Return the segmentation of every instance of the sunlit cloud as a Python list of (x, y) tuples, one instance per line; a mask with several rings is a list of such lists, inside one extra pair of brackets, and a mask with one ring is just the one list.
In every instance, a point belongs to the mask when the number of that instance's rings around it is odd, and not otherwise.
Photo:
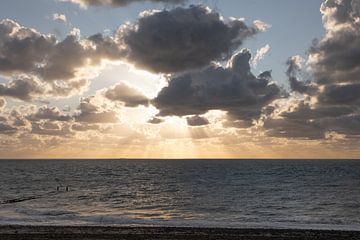
[[(360, 37), (359, 5), (357, 0), (327, 0), (322, 3), (320, 10), (325, 32), (323, 37), (308, 43), (310, 48), (280, 60), (278, 56), (279, 46), (272, 41), (271, 24), (258, 20), (263, 16), (254, 16), (255, 21), (249, 23), (241, 16), (229, 17), (218, 9), (213, 9), (205, 5), (187, 5), (187, 1), (135, 0), (69, 0), (67, 7), (77, 12), (80, 5), (83, 9), (78, 15), (65, 11), (49, 11), (45, 17), (50, 23), (69, 28), (66, 36), (47, 34), (42, 26), (32, 27), (30, 23), (6, 19), (0, 20), (0, 144), (1, 156), (15, 156), (35, 157), (39, 156), (120, 157), (176, 158), (207, 157), (237, 157), (241, 158), (283, 157), (294, 156), (303, 157), (324, 156), (359, 156), (360, 117), (359, 113), (360, 93), (359, 41)], [(135, 15), (129, 10), (129, 21), (111, 23), (100, 21), (88, 28), (81, 27), (79, 19), (93, 11), (92, 7), (106, 7), (94, 10), (106, 14), (110, 11), (126, 11), (135, 2), (161, 3), (166, 5), (161, 10), (143, 9)], [(271, 52), (272, 61), (265, 62), (279, 66), (263, 66), (270, 70), (258, 74), (254, 73), (258, 64)], [(69, 18), (76, 21), (80, 26), (73, 27), (69, 22)]]

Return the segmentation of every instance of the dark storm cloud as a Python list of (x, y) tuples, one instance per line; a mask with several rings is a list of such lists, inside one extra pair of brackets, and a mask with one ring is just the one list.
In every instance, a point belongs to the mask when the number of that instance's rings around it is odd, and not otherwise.
[(190, 117), (186, 118), (187, 122), (188, 125), (191, 126), (201, 126), (208, 125), (209, 123), (209, 121), (205, 118), (198, 116), (192, 116), (194, 117)]
[[(313, 140), (325, 138), (327, 132), (336, 131), (334, 127), (334, 119), (340, 119), (345, 118), (353, 113), (354, 109), (344, 106), (323, 106), (319, 105), (311, 106), (302, 102), (300, 102), (298, 106), (293, 110), (284, 112), (277, 118), (273, 119), (269, 118), (264, 121), (264, 128), (268, 136), (295, 139), (308, 139)], [(342, 122), (338, 120), (337, 123)]]
[(316, 120), (324, 118), (328, 118), (337, 117), (350, 114), (354, 112), (355, 111), (351, 108), (346, 106), (325, 106), (317, 105), (313, 107), (312, 107), (308, 104), (301, 103), (291, 112), (285, 112), (281, 114), (281, 117), (288, 119), (297, 120)]
[(325, 22), (331, 23), (335, 25), (346, 23), (353, 22), (354, 19), (360, 16), (360, 4), (359, 0), (325, 0), (320, 9), (322, 13), (323, 13)]
[(57, 97), (65, 97), (73, 94), (79, 92), (87, 86), (89, 82), (86, 80), (79, 80), (62, 82), (60, 83), (56, 81), (52, 82), (44, 82), (31, 76), (22, 76), (14, 78), (5, 84), (0, 84), (0, 96), (10, 97), (18, 99), (25, 101), (31, 101), (37, 98), (42, 98), (50, 96)]
[(36, 63), (41, 63), (44, 59), (44, 57), (56, 43), (56, 39), (52, 36), (41, 35), (33, 29), (21, 27), (18, 23), (9, 19), (0, 20), (0, 72), (7, 73), (18, 72), (29, 72), (35, 69)]
[(316, 43), (310, 50), (310, 62), (313, 69), (316, 80), (319, 84), (353, 82), (360, 82), (360, 41), (359, 0), (327, 0), (322, 5), (321, 9), (323, 16), (325, 27), (327, 32), (326, 37)]
[[(61, 41), (54, 36), (42, 34), (31, 28), (25, 27), (10, 19), (0, 20), (0, 74), (9, 78), (20, 75), (22, 79), (14, 79), (9, 83), (0, 85), (0, 96), (8, 96), (28, 101), (43, 97), (66, 97), (83, 91), (89, 84), (89, 79), (94, 78), (93, 70), (88, 72), (87, 68), (100, 66), (104, 60), (119, 61), (127, 61), (139, 67), (155, 72), (171, 73), (206, 66), (212, 61), (222, 59), (230, 54), (232, 50), (240, 46), (243, 40), (264, 29), (264, 25), (261, 21), (254, 22), (254, 27), (248, 27), (242, 20), (232, 19), (226, 23), (218, 13), (203, 6), (191, 6), (187, 8), (177, 8), (170, 10), (144, 12), (135, 24), (125, 24), (119, 28), (113, 37), (96, 34), (86, 38), (81, 38), (79, 29), (75, 29)], [(123, 99), (114, 89), (106, 95), (113, 100), (121, 101), (130, 106), (147, 104), (145, 97), (137, 96), (131, 96), (135, 99)]]
[(278, 119), (269, 119), (264, 122), (264, 129), (270, 129), (266, 132), (267, 136), (294, 139), (307, 139), (311, 140), (322, 139), (325, 137), (325, 132), (322, 126), (316, 123), (310, 121), (304, 120), (300, 120)]
[(273, 137), (280, 137), (298, 139), (311, 139), (309, 140), (324, 139), (327, 132), (334, 132), (345, 135), (346, 137), (353, 136), (360, 136), (360, 115), (353, 114), (347, 115), (338, 114), (342, 116), (334, 117), (328, 117), (316, 119), (314, 122), (304, 118), (296, 119), (285, 118), (281, 119), (269, 119), (264, 122), (264, 128), (267, 129), (267, 135)]
[[(2, 85), (0, 94), (24, 100), (31, 100), (34, 95), (46, 94), (48, 96), (67, 96), (84, 88), (88, 83), (88, 78), (94, 77), (83, 73), (79, 76), (80, 69), (91, 66), (98, 66), (103, 59), (115, 60), (119, 60), (121, 54), (119, 49), (114, 40), (110, 37), (105, 37), (101, 35), (95, 35), (81, 40), (79, 34), (76, 29), (62, 41), (58, 41), (55, 36), (42, 34), (33, 29), (21, 26), (13, 20), (5, 19), (0, 22), (0, 74), (9, 77), (16, 75), (26, 75), (25, 79), (17, 79), (8, 84), (11, 86)], [(44, 87), (49, 88), (44, 92)]]
[(93, 97), (88, 97), (86, 98), (82, 98), (78, 108), (79, 112), (79, 113), (74, 116), (76, 121), (78, 122), (89, 123), (115, 123), (119, 122), (119, 120), (115, 111), (101, 109), (99, 106), (95, 105), (92, 101)]
[(78, 36), (72, 35), (67, 36), (64, 40), (56, 44), (48, 53), (46, 60), (46, 65), (37, 69), (36, 72), (43, 78), (48, 81), (60, 79), (71, 79), (75, 77), (79, 68), (87, 66), (95, 66), (99, 65), (100, 61), (104, 59), (119, 60), (121, 55), (118, 47), (111, 37), (105, 37), (99, 34), (88, 37), (86, 40), (79, 40)]
[(112, 39), (99, 35), (95, 35), (81, 41), (75, 33), (67, 36), (64, 40), (58, 41), (53, 35), (44, 35), (32, 29), (21, 26), (13, 20), (5, 19), (0, 22), (0, 73), (6, 74), (19, 73), (35, 73), (46, 81), (59, 80), (65, 80), (74, 78), (78, 69), (87, 65), (97, 65), (101, 59), (108, 59), (119, 58), (119, 50)]
[(160, 111), (159, 116), (166, 116), (173, 115), (177, 116), (196, 115), (200, 115), (205, 113), (210, 110), (224, 110), (237, 119), (248, 120), (250, 121), (259, 117), (262, 108), (274, 100), (279, 97), (280, 89), (274, 84), (271, 81), (269, 72), (264, 73), (259, 77), (254, 76), (250, 71), (250, 67), (249, 63), (251, 56), (248, 50), (242, 50), (241, 52), (233, 56), (226, 68), (212, 65), (202, 70), (195, 71), (174, 77), (169, 81), (169, 85), (161, 90), (158, 95), (152, 102)]
[(319, 100), (323, 103), (330, 104), (334, 104), (349, 105), (356, 104), (360, 107), (360, 83), (353, 83), (355, 84), (337, 85), (330, 85), (326, 86), (324, 90), (319, 97)]
[(358, 131), (350, 133), (355, 123), (350, 121), (353, 119), (359, 119), (352, 117), (356, 111), (354, 107), (345, 105), (318, 104), (312, 105), (300, 102), (296, 108), (290, 111), (285, 111), (280, 114), (278, 118), (267, 118), (264, 122), (264, 128), (268, 136), (289, 138), (312, 139), (322, 139), (326, 137), (326, 133), (331, 132), (335, 132), (341, 134), (354, 135), (358, 135)]
[(127, 54), (126, 59), (140, 68), (155, 72), (170, 73), (199, 68), (207, 65), (214, 60), (219, 60), (230, 55), (233, 50), (237, 48), (242, 44), (243, 40), (257, 33), (261, 28), (258, 23), (255, 27), (247, 27), (243, 21), (236, 19), (231, 19), (228, 23), (224, 22), (221, 16), (216, 12), (204, 6), (199, 5), (186, 8), (177, 8), (169, 10), (147, 12), (143, 13), (141, 18), (134, 24), (121, 27), (117, 33), (120, 43), (126, 48)]
[(9, 83), (5, 84), (0, 84), (0, 96), (5, 96), (15, 98), (26, 101), (30, 101), (31, 100), (36, 96), (43, 95), (44, 91), (34, 79), (25, 77), (26, 78), (11, 80)]
[(117, 102), (121, 102), (125, 104), (125, 106), (132, 107), (136, 107), (140, 105), (142, 105), (146, 106), (149, 104), (149, 100), (142, 92), (135, 88), (125, 83), (120, 83), (115, 86), (109, 89), (104, 92), (104, 96), (110, 100)]
[(326, 118), (321, 120), (321, 125), (332, 131), (342, 134), (346, 136), (360, 136), (360, 115), (356, 114), (352, 114), (352, 115), (341, 116), (336, 118)]
[(305, 94), (305, 101), (313, 103), (307, 103), (301, 102), (295, 107), (281, 113), (277, 118), (264, 120), (264, 126), (268, 135), (279, 137), (312, 139), (325, 138), (327, 133), (333, 132), (344, 135), (345, 137), (354, 136), (360, 136), (359, 126), (360, 86), (360, 0), (326, 0), (321, 7), (326, 34), (324, 38), (318, 41), (315, 41), (309, 52), (309, 59), (308, 63), (311, 69), (313, 81), (309, 82), (298, 81), (298, 77), (301, 70), (298, 62), (299, 58), (293, 57), (287, 62), (289, 67), (287, 72), (292, 90), (296, 92)]
[(62, 0), (60, 1), (64, 1), (76, 3), (84, 7), (91, 6), (104, 6), (119, 7), (123, 7), (128, 5), (132, 3), (141, 2), (145, 2), (147, 1), (156, 3), (173, 4), (178, 4), (186, 2), (188, 0)]

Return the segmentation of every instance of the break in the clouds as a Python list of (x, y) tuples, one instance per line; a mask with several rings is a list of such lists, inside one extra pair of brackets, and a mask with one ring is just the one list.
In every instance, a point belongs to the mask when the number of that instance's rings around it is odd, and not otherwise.
[(175, 76), (169, 81), (169, 85), (161, 90), (157, 97), (152, 102), (160, 111), (159, 116), (169, 116), (173, 115), (177, 116), (198, 115), (204, 114), (210, 110), (222, 110), (239, 120), (250, 121), (256, 120), (261, 114), (262, 108), (280, 96), (280, 90), (278, 86), (271, 81), (271, 76), (270, 72), (265, 72), (256, 77), (251, 72), (250, 63), (251, 55), (248, 50), (244, 49), (232, 57), (226, 68), (216, 65), (212, 65), (201, 70), (191, 72)]
[(318, 90), (318, 86), (314, 83), (313, 84), (310, 80), (304, 81), (299, 80), (299, 75), (301, 72), (303, 67), (302, 65), (304, 61), (304, 60), (301, 56), (297, 55), (289, 58), (286, 63), (288, 67), (286, 73), (290, 85), (290, 89), (295, 92), (301, 93), (303, 94), (312, 95), (316, 94)]
[(176, 8), (171, 10), (155, 11), (147, 11), (142, 13), (140, 19), (135, 23), (122, 26), (118, 31), (117, 36), (125, 50), (127, 60), (139, 68), (153, 72), (168, 73), (179, 72), (206, 66), (212, 61), (217, 60), (221, 60), (229, 56), (236, 49), (241, 45), (244, 40), (252, 36), (261, 30), (261, 25), (257, 21), (253, 27), (247, 26), (242, 20), (238, 19), (232, 18), (226, 23), (220, 14), (207, 7), (200, 5), (184, 8)]
[(267, 119), (264, 123), (264, 127), (268, 130), (268, 134), (272, 136), (280, 136), (290, 138), (303, 138), (320, 139), (325, 138), (328, 133), (335, 133), (343, 135), (345, 137), (356, 136), (360, 135), (359, 127), (360, 123), (359, 107), (360, 99), (360, 20), (359, 10), (360, 0), (326, 0), (321, 7), (321, 11), (326, 32), (324, 38), (314, 43), (309, 52), (308, 67), (311, 71), (308, 75), (310, 79), (299, 80), (299, 73), (306, 70), (301, 67), (301, 59), (296, 56), (289, 59), (287, 63), (289, 67), (287, 71), (291, 88), (295, 92), (303, 94), (303, 99), (298, 101), (293, 105), (289, 104), (289, 109), (282, 110), (275, 118)]
[(68, 2), (72, 2), (78, 4), (83, 7), (94, 6), (104, 6), (119, 7), (123, 7), (128, 5), (132, 3), (141, 2), (145, 2), (147, 1), (156, 3), (173, 4), (178, 4), (186, 2), (188, 0), (61, 0), (59, 1)]

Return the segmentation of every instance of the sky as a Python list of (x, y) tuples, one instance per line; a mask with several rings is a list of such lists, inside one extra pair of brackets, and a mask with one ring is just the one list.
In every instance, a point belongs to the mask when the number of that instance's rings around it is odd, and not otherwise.
[(306, 158), (360, 158), (360, 0), (277, 0), (84, 0), (2, 0), (0, 13), (0, 158)]

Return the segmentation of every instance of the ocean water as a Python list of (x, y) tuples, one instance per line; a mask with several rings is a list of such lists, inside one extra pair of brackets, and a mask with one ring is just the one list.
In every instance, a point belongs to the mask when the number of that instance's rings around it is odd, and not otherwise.
[(220, 227), (251, 227), (334, 229), (360, 230), (360, 161), (340, 160), (323, 161), (257, 160), (173, 160), (169, 161), (153, 160), (89, 160), (73, 161), (67, 160), (45, 161), (5, 161), (0, 161), (0, 224), (61, 225), (172, 226)]

